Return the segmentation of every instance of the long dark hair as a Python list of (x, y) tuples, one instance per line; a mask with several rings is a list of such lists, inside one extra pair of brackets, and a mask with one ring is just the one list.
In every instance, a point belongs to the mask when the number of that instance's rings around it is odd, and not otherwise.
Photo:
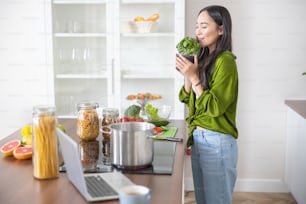
[(199, 63), (198, 74), (204, 88), (205, 89), (209, 89), (209, 83), (215, 62), (217, 57), (225, 50), (232, 51), (232, 39), (231, 35), (232, 31), (232, 26), (231, 17), (229, 11), (225, 7), (221, 6), (214, 5), (203, 8), (198, 15), (207, 10), (208, 15), (215, 21), (218, 26), (223, 26), (223, 35), (220, 36), (217, 41), (216, 47), (214, 51), (210, 53), (208, 47), (201, 48), (198, 54)]

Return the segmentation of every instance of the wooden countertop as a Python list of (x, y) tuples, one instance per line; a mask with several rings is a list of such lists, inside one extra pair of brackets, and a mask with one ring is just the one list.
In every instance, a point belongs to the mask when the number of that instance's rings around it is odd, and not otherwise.
[(285, 100), (285, 104), (296, 112), (300, 115), (305, 119), (306, 119), (306, 100), (301, 100), (287, 99), (289, 100)]
[[(33, 177), (32, 160), (18, 160), (13, 157), (5, 157), (1, 154), (0, 159), (0, 167), (1, 171), (0, 180), (0, 203), (11, 204), (23, 203), (40, 204), (69, 203), (78, 204), (87, 203), (70, 182), (67, 178), (65, 173), (60, 173), (59, 178), (50, 180), (38, 180)], [(185, 121), (181, 120), (173, 120), (170, 124), (179, 127), (176, 137), (184, 138), (184, 143), (177, 143), (176, 148), (173, 171), (172, 175), (135, 174), (124, 174), (128, 177), (135, 183), (149, 187), (152, 191), (152, 204), (160, 203), (173, 204), (183, 203), (183, 175), (184, 161), (186, 126)], [(59, 119), (59, 123), (63, 124), (69, 135), (75, 135), (76, 125), (75, 119)], [(0, 146), (13, 139), (21, 139), (20, 130), (19, 130), (0, 141)], [(114, 204), (120, 202), (117, 200), (110, 200), (112, 201), (96, 202), (97, 203)]]

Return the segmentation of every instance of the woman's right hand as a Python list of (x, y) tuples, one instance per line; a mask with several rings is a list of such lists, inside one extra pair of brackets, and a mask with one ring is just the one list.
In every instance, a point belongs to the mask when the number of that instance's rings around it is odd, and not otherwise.
[(192, 83), (194, 84), (199, 82), (199, 79), (197, 75), (198, 59), (196, 55), (194, 57), (194, 63), (191, 62), (183, 56), (178, 54), (176, 54), (176, 69), (187, 79)]

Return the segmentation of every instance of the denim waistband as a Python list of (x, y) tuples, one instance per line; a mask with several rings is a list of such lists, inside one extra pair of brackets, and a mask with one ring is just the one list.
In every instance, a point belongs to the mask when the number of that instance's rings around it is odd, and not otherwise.
[(198, 135), (213, 136), (226, 137), (230, 136), (230, 137), (235, 139), (232, 135), (228, 134), (215, 131), (207, 129), (200, 127), (198, 129), (198, 125), (197, 128), (194, 130), (193, 135)]

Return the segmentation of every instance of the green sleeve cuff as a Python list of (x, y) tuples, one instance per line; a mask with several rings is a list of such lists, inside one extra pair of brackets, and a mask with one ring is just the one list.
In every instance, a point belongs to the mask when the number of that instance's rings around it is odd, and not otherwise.
[(186, 92), (184, 86), (182, 86), (181, 90), (180, 88), (179, 96), (179, 100), (184, 103), (187, 104), (188, 104), (189, 98), (189, 96), (190, 98), (189, 93)]

